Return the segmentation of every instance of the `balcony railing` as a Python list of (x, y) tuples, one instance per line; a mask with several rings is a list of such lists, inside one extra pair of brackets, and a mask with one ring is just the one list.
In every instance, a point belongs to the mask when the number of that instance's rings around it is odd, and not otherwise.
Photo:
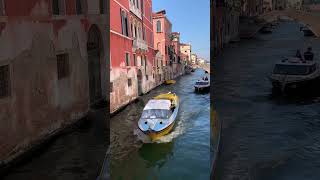
[(135, 6), (131, 0), (129, 0), (129, 5), (130, 11), (134, 14), (139, 18), (142, 19), (142, 16), (141, 9), (139, 9)]
[(138, 49), (139, 49), (143, 50), (148, 51), (148, 46), (146, 42), (144, 40), (135, 38), (133, 41), (133, 49), (134, 51)]

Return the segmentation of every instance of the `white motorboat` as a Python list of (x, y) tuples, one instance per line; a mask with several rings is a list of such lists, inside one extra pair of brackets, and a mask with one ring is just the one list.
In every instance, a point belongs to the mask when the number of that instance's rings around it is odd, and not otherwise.
[(161, 94), (155, 97), (146, 104), (143, 111), (140, 119), (138, 122), (139, 129), (145, 134), (149, 136), (152, 141), (154, 141), (167, 134), (173, 129), (179, 109), (179, 97), (175, 94), (170, 92), (166, 94)]
[(272, 75), (269, 78), (272, 84), (274, 89), (277, 89), (283, 91), (281, 92), (286, 92), (292, 90), (307, 90), (310, 88), (314, 88), (315, 86), (319, 86), (320, 75), (319, 66), (317, 62), (313, 61), (303, 61), (298, 58), (292, 57), (294, 58), (287, 58), (278, 63), (275, 64)]
[(202, 91), (206, 91), (210, 89), (210, 79), (209, 75), (206, 75), (203, 77), (195, 83), (194, 88), (195, 86), (195, 91), (197, 92)]

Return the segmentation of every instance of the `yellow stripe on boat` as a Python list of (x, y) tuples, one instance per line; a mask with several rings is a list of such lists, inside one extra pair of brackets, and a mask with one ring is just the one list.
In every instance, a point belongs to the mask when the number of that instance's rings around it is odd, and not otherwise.
[(168, 134), (169, 133), (170, 133), (174, 126), (174, 121), (172, 124), (163, 130), (159, 132), (150, 132), (146, 134), (151, 138), (151, 142), (152, 140), (153, 142)]

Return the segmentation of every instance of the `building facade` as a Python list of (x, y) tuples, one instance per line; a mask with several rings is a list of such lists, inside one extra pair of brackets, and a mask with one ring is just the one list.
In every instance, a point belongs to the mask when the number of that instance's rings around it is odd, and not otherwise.
[(154, 41), (154, 48), (162, 54), (162, 63), (163, 67), (162, 68), (164, 80), (166, 80), (174, 78), (173, 65), (173, 51), (174, 51), (172, 47), (172, 25), (168, 18), (166, 16), (166, 12), (167, 11), (163, 10), (152, 14), (154, 15), (153, 16), (153, 21)]
[(91, 0), (74, 1), (60, 0), (29, 0), (25, 1), (13, 0), (2, 0), (0, 7), (0, 134), (0, 164), (9, 162), (36, 144), (63, 128), (86, 116), (91, 104), (95, 103), (106, 98), (107, 86), (106, 44), (108, 36), (105, 31), (107, 20), (107, 1)]
[(180, 46), (180, 51), (186, 58), (186, 63), (187, 65), (191, 65), (191, 58), (192, 52), (192, 48), (191, 44), (181, 43)]
[(110, 54), (110, 109), (112, 113), (137, 98), (138, 96), (147, 92), (156, 85), (156, 79), (155, 74), (156, 70), (154, 66), (155, 62), (155, 52), (153, 46), (153, 27), (151, 19), (152, 17), (152, 0), (110, 0), (110, 11), (113, 16), (110, 21), (110, 37), (111, 41)]

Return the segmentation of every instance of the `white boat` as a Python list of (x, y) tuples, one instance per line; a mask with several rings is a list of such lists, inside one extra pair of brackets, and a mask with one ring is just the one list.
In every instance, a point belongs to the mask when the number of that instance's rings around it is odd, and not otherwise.
[(179, 109), (179, 99), (177, 95), (173, 93), (170, 92), (166, 94), (161, 94), (148, 102), (144, 108), (140, 119), (138, 123), (139, 128), (142, 132), (150, 137), (152, 141), (154, 141), (167, 134), (173, 129)]
[(203, 77), (195, 83), (194, 87), (196, 92), (201, 91), (205, 91), (210, 89), (210, 79), (209, 75), (206, 75)]
[(278, 63), (275, 64), (272, 74), (269, 78), (273, 86), (274, 90), (281, 90), (281, 92), (287, 92), (291, 90), (309, 90), (309, 88), (313, 88), (319, 85), (320, 75), (319, 66), (317, 62), (313, 61), (303, 61), (298, 58), (292, 57), (294, 58), (287, 58)]

